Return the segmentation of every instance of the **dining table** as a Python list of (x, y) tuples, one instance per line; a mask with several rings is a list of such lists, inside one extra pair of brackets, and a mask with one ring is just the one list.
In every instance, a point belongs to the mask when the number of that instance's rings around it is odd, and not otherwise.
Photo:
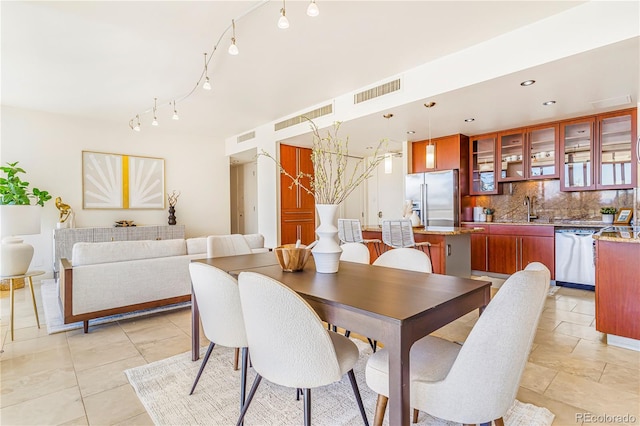
[[(408, 426), (411, 420), (410, 398), (409, 351), (414, 342), (477, 308), (481, 314), (491, 299), (490, 281), (419, 272), (372, 265), (341, 261), (337, 273), (317, 273), (312, 256), (302, 271), (286, 272), (279, 265), (273, 252), (261, 253), (191, 260), (213, 266), (237, 277), (241, 272), (248, 271), (259, 273), (281, 282), (303, 297), (324, 321), (330, 324), (350, 330), (381, 342), (389, 353), (389, 424)], [(197, 302), (192, 292), (192, 361), (198, 360), (200, 351), (199, 334), (199, 315)]]

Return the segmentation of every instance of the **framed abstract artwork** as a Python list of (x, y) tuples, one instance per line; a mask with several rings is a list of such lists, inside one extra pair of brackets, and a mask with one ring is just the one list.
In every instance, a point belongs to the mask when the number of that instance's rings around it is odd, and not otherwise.
[(82, 151), (83, 199), (83, 209), (165, 209), (164, 168), (164, 159), (95, 152)]

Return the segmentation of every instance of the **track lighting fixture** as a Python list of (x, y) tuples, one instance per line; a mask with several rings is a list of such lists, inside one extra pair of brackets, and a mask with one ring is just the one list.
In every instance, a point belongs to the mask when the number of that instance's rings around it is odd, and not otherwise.
[(204, 64), (205, 80), (203, 86), (202, 86), (204, 90), (211, 90), (211, 84), (208, 75), (208, 74), (207, 53), (205, 51), (204, 56)]
[(318, 16), (320, 12), (315, 0), (311, 0), (310, 4), (308, 5), (307, 12), (306, 12), (308, 16), (313, 17), (314, 17)]
[(228, 49), (228, 53), (235, 56), (239, 54), (239, 50), (236, 44), (235, 33), (235, 21), (236, 20), (232, 19), (232, 33), (231, 44)]
[(289, 22), (286, 16), (286, 11), (285, 0), (283, 0), (283, 6), (280, 11), (281, 16), (280, 17), (278, 21), (278, 28), (282, 29), (286, 29), (289, 28)]
[(155, 97), (154, 100), (153, 114), (153, 118), (152, 125), (154, 126), (158, 126), (157, 115), (157, 97)]
[[(228, 53), (232, 55), (239, 55), (239, 50), (236, 42), (235, 31), (235, 21), (241, 19), (257, 10), (270, 2), (269, 0), (260, 0), (243, 13), (232, 19), (232, 33), (231, 42), (228, 48)], [(201, 85), (204, 90), (212, 90), (212, 82), (208, 75), (208, 62), (213, 58), (207, 56), (208, 54), (204, 52), (204, 72), (197, 81), (191, 91), (179, 98), (181, 102), (192, 95), (197, 89)], [(157, 127), (159, 123), (157, 116), (157, 102), (158, 98), (154, 98), (154, 103), (153, 107), (138, 113), (136, 116), (129, 121), (129, 125), (132, 130), (141, 131), (140, 119), (140, 115), (153, 113), (153, 119), (150, 124)], [(277, 24), (280, 29), (285, 29), (289, 28), (289, 22), (286, 16), (286, 0), (282, 0), (282, 7), (280, 10), (280, 17)], [(313, 17), (320, 15), (316, 0), (307, 0), (309, 3), (307, 9), (307, 15)], [(226, 27), (220, 36), (211, 53), (212, 55), (218, 49), (221, 42), (226, 41), (225, 35), (230, 27)], [(169, 102), (169, 106), (173, 106), (173, 111), (172, 120), (179, 120), (175, 99)], [(164, 105), (161, 101), (161, 106)]]
[(175, 99), (173, 102), (173, 114), (172, 119), (175, 120), (179, 120), (179, 116), (177, 112), (175, 104)]

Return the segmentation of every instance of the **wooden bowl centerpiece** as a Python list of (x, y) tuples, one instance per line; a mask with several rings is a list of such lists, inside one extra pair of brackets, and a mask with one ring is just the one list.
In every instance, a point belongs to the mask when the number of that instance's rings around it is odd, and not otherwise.
[(274, 251), (279, 264), (284, 271), (289, 272), (302, 271), (312, 251), (303, 245), (297, 248), (295, 244), (286, 244), (275, 248)]

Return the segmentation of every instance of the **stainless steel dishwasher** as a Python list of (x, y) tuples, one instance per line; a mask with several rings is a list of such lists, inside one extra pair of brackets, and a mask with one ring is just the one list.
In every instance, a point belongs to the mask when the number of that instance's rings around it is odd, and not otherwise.
[(582, 289), (595, 290), (594, 240), (591, 236), (599, 230), (593, 229), (567, 229), (557, 228), (555, 231), (555, 273), (556, 285)]

